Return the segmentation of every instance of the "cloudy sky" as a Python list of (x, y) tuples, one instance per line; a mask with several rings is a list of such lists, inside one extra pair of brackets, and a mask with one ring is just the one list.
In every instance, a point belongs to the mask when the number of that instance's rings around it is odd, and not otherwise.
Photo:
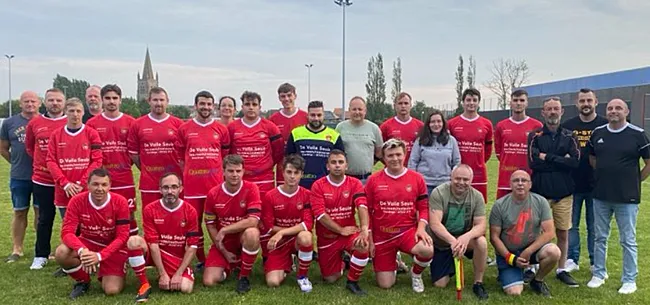
[[(298, 86), (299, 106), (306, 109), (307, 93), (307, 63), (313, 63), (311, 98), (325, 100), (327, 108), (339, 106), (341, 99), (341, 9), (329, 0), (193, 0), (183, 1), (161, 0), (42, 0), (24, 1), (0, 0), (0, 54), (13, 54), (13, 96), (17, 98), (22, 90), (45, 91), (57, 73), (97, 84), (117, 83), (122, 87), (126, 96), (136, 96), (136, 74), (142, 70), (145, 50), (149, 46), (155, 72), (159, 72), (161, 85), (169, 91), (172, 102), (189, 104), (197, 90), (208, 89), (216, 95), (240, 95), (243, 90), (254, 90), (262, 94), (264, 108), (279, 107), (275, 90), (280, 83), (287, 81)], [(476, 57), (479, 85), (488, 80), (491, 63), (500, 57), (526, 59), (533, 73), (530, 84), (650, 65), (650, 41), (646, 38), (650, 25), (650, 1), (644, 0), (464, 0), (356, 0), (347, 10), (347, 98), (357, 95), (365, 96), (366, 67), (368, 59), (379, 52), (384, 56), (386, 79), (390, 85), (392, 61), (401, 56), (403, 68), (403, 89), (430, 105), (448, 104), (455, 99), (455, 72), (458, 54)], [(7, 61), (3, 57), (0, 66), (0, 95), (4, 101), (8, 91)]]

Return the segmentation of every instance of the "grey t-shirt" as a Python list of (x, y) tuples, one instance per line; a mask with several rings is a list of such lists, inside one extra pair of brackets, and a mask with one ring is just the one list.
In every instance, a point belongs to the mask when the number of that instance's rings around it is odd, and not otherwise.
[(380, 129), (377, 125), (370, 121), (364, 119), (364, 123), (358, 126), (352, 124), (350, 120), (346, 120), (337, 125), (336, 130), (341, 135), (348, 161), (348, 169), (347, 174), (354, 175), (359, 175), (371, 173), (374, 165), (375, 148), (383, 146), (383, 141)]
[(23, 180), (31, 180), (32, 172), (32, 158), (25, 152), (25, 145), (26, 127), (29, 121), (20, 114), (17, 114), (3, 121), (2, 126), (0, 129), (0, 139), (3, 140), (9, 141), (10, 145), (11, 167), (11, 172), (10, 176), (12, 179)]
[[(433, 211), (442, 211), (443, 214), (442, 223), (451, 235), (458, 237), (470, 231), (474, 225), (474, 217), (486, 216), (484, 200), (482, 194), (477, 190), (471, 187), (467, 193), (462, 197), (458, 197), (452, 193), (451, 182), (447, 182), (440, 185), (433, 190), (429, 197), (429, 208)], [(450, 245), (440, 238), (435, 235), (428, 225), (427, 232), (433, 237), (435, 247), (442, 250), (449, 249)]]
[(512, 197), (511, 193), (497, 200), (494, 204), (490, 213), (489, 222), (490, 226), (496, 226), (501, 228), (500, 238), (510, 252), (514, 252), (523, 250), (533, 243), (541, 233), (541, 222), (552, 219), (552, 214), (550, 206), (547, 200), (543, 197), (537, 194), (531, 192), (528, 197), (524, 202), (515, 202)]

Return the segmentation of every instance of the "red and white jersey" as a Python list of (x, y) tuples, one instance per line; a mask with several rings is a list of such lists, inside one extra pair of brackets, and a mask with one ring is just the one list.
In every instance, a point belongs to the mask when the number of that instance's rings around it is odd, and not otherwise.
[(169, 114), (166, 119), (156, 120), (149, 114), (137, 119), (131, 126), (128, 136), (127, 146), (130, 154), (139, 155), (140, 163), (140, 179), (139, 188), (141, 192), (155, 193), (159, 193), (159, 180), (162, 175), (168, 172), (173, 172), (180, 176), (182, 175), (179, 163), (180, 160), (176, 148), (178, 144), (178, 129), (183, 123), (183, 121)]
[[(297, 127), (308, 124), (308, 113), (300, 109), (296, 109), (295, 113), (289, 116), (285, 115), (281, 110), (272, 114), (268, 119), (275, 124), (280, 131), (283, 141), (285, 148), (291, 132), (291, 131)], [(276, 181), (280, 182), (284, 181), (282, 170), (282, 165), (280, 161), (276, 170)]]
[(61, 232), (61, 239), (64, 244), (76, 252), (82, 248), (86, 248), (85, 243), (90, 243), (104, 248), (99, 253), (102, 260), (108, 259), (110, 256), (118, 251), (126, 251), (126, 243), (129, 237), (130, 214), (127, 201), (125, 198), (117, 194), (108, 192), (106, 201), (102, 204), (97, 206), (91, 202), (91, 194), (86, 191), (74, 196), (70, 199), (63, 222)]
[(266, 193), (262, 205), (262, 211), (263, 235), (267, 235), (272, 229), (275, 226), (286, 228), (292, 227), (301, 223), (306, 231), (310, 231), (313, 227), (313, 218), (311, 210), (310, 200), (311, 192), (303, 187), (298, 187), (298, 190), (292, 194), (288, 194), (281, 190), (281, 187), (277, 187)]
[(32, 181), (37, 184), (45, 186), (54, 186), (54, 181), (47, 167), (47, 163), (48, 145), (50, 137), (53, 131), (66, 125), (67, 121), (66, 115), (58, 118), (49, 118), (44, 115), (40, 115), (30, 120), (26, 128), (25, 143), (25, 148), (28, 155), (32, 156), (33, 160), (33, 168)]
[(102, 166), (103, 160), (101, 146), (101, 141), (98, 132), (84, 124), (77, 132), (71, 133), (65, 125), (52, 133), (48, 144), (47, 165), (49, 170), (56, 185), (63, 188), (69, 183), (76, 183), (85, 186), (89, 175), (93, 170)]
[(188, 203), (180, 199), (180, 204), (173, 209), (168, 209), (160, 199), (147, 205), (144, 209), (142, 218), (144, 230), (144, 235), (146, 242), (150, 244), (155, 243), (159, 245), (161, 252), (181, 259), (185, 256), (186, 247), (190, 247), (197, 248), (200, 235), (198, 228), (198, 218), (196, 210)]
[(448, 121), (448, 129), (451, 135), (457, 140), (461, 156), (462, 162), (470, 166), (474, 172), (474, 176), (472, 184), (479, 185), (483, 185), (487, 184), (487, 169), (485, 164), (490, 158), (492, 152), (493, 134), (493, 126), (491, 121), (481, 116), (471, 119), (467, 119), (462, 115), (453, 118)]
[(87, 121), (86, 125), (95, 129), (98, 133), (102, 141), (103, 167), (109, 171), (111, 178), (111, 189), (117, 189), (134, 187), (132, 168), (133, 163), (128, 152), (127, 147), (128, 132), (135, 119), (127, 114), (121, 113), (118, 117), (113, 119), (108, 117), (104, 113), (93, 117)]
[(349, 226), (356, 226), (355, 209), (362, 207), (367, 207), (367, 202), (365, 192), (361, 181), (354, 177), (346, 176), (342, 182), (335, 184), (328, 175), (319, 179), (313, 183), (311, 190), (311, 202), (312, 210), (316, 223), (316, 231), (318, 238), (337, 238), (339, 235), (333, 232), (328, 229), (318, 221), (326, 214), (335, 222), (342, 227)]
[(404, 172), (396, 176), (389, 174), (386, 169), (372, 174), (366, 183), (365, 190), (370, 215), (373, 238), (374, 242), (382, 241), (386, 241), (400, 236), (410, 229), (417, 227), (418, 221), (428, 222), (429, 213), (427, 188), (424, 180), (420, 174), (410, 169), (404, 169)]
[(522, 121), (515, 121), (511, 118), (505, 119), (497, 123), (494, 135), (495, 147), (495, 152), (499, 162), (498, 189), (510, 190), (510, 177), (513, 172), (517, 170), (525, 170), (530, 174), (532, 170), (529, 169), (527, 159), (528, 155), (527, 148), (527, 137), (529, 132), (537, 128), (540, 128), (544, 125), (539, 121), (531, 117), (527, 117)]
[(181, 160), (184, 160), (184, 171), (183, 175), (184, 195), (187, 199), (205, 198), (210, 189), (220, 184), (223, 180), (222, 159), (228, 154), (230, 147), (230, 137), (227, 128), (217, 121), (213, 119), (209, 122), (204, 124), (200, 123), (195, 119), (191, 119), (180, 126), (178, 133), (179, 146), (178, 147), (178, 153)]
[(251, 217), (261, 220), (261, 203), (259, 189), (253, 182), (242, 181), (239, 189), (235, 193), (230, 193), (226, 188), (225, 183), (214, 187), (209, 192), (205, 201), (205, 206), (204, 210), (205, 216), (205, 221), (207, 226), (213, 226), (220, 230), (225, 227), (238, 222), (246, 218)]
[(274, 184), (273, 169), (274, 165), (282, 160), (284, 153), (284, 144), (279, 130), (275, 124), (268, 120), (263, 118), (259, 118), (256, 122), (250, 125), (246, 124), (243, 119), (233, 121), (228, 126), (231, 142), (231, 148), (230, 153), (240, 155), (244, 160), (244, 166), (245, 170), (244, 179), (256, 183), (260, 188), (262, 184)]
[(404, 165), (407, 165), (413, 145), (419, 134), (424, 124), (423, 122), (415, 118), (411, 117), (405, 122), (401, 121), (396, 117), (392, 117), (381, 124), (380, 128), (384, 142), (390, 139), (395, 138), (400, 139), (406, 143), (407, 152), (404, 161)]

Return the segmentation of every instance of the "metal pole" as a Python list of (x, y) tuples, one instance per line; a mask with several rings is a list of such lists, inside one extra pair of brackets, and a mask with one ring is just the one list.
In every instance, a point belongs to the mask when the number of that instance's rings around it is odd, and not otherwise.
[(311, 66), (312, 68), (313, 64), (305, 64), (308, 70), (308, 101), (306, 102), (310, 103), (311, 101), (311, 75), (310, 70), (311, 72)]
[(341, 120), (345, 120), (345, 107), (346, 103), (345, 88), (345, 59), (346, 41), (345, 37), (346, 27), (346, 7), (352, 5), (352, 2), (349, 0), (334, 0), (334, 3), (342, 7), (342, 12), (343, 16), (342, 21), (343, 21), (342, 28), (342, 84), (342, 111)]
[(9, 55), (5, 54), (5, 56), (8, 60), (8, 72), (9, 76), (8, 81), (8, 85), (9, 101), (8, 99), (9, 117), (13, 116), (12, 115), (12, 79), (11, 60), (16, 56), (12, 55)]

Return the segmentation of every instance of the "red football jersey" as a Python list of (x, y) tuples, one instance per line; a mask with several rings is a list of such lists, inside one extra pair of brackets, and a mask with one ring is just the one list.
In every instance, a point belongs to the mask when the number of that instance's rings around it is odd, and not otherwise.
[(261, 189), (266, 184), (274, 185), (273, 169), (274, 165), (282, 160), (284, 153), (284, 144), (278, 127), (269, 120), (263, 118), (259, 118), (256, 122), (251, 125), (247, 125), (243, 119), (233, 121), (228, 126), (231, 142), (231, 148), (230, 153), (240, 155), (244, 160), (244, 164), (245, 170), (244, 179), (256, 183)]
[(109, 171), (111, 178), (111, 185), (112, 189), (116, 189), (129, 187), (133, 187), (134, 183), (132, 169), (132, 161), (127, 150), (127, 144), (128, 132), (135, 119), (127, 114), (122, 113), (115, 119), (109, 118), (102, 113), (89, 119), (86, 125), (95, 129), (98, 133), (102, 141), (103, 167)]
[(191, 205), (182, 200), (178, 206), (172, 210), (164, 206), (162, 199), (147, 205), (144, 209), (142, 218), (144, 230), (144, 236), (147, 243), (157, 243), (161, 251), (183, 260), (187, 246), (197, 248), (200, 235), (198, 228), (198, 218), (197, 213)]
[(367, 208), (367, 203), (363, 185), (357, 178), (346, 176), (343, 181), (338, 184), (333, 183), (327, 175), (314, 182), (311, 189), (311, 202), (313, 214), (316, 221), (316, 231), (318, 238), (336, 238), (340, 235), (332, 232), (318, 221), (326, 214), (335, 222), (342, 227), (349, 226), (356, 226), (355, 209), (363, 206)]
[(303, 187), (299, 187), (297, 191), (292, 194), (287, 194), (281, 190), (281, 187), (277, 187), (266, 193), (262, 206), (263, 235), (267, 235), (272, 229), (275, 226), (286, 228), (292, 227), (301, 223), (306, 230), (310, 232), (313, 227), (313, 217), (311, 211), (310, 200), (311, 192)]
[(54, 186), (54, 181), (47, 167), (47, 163), (48, 145), (50, 137), (53, 131), (66, 125), (67, 121), (66, 115), (58, 118), (50, 118), (43, 115), (40, 115), (30, 120), (26, 128), (25, 143), (25, 147), (27, 154), (33, 158), (33, 168), (32, 181), (35, 183), (46, 186)]
[(139, 188), (141, 192), (159, 193), (159, 180), (162, 175), (168, 172), (175, 172), (180, 178), (182, 174), (179, 163), (180, 160), (176, 150), (177, 142), (178, 129), (183, 123), (183, 121), (171, 115), (162, 120), (156, 120), (149, 114), (137, 119), (131, 126), (128, 136), (127, 146), (130, 154), (139, 155), (140, 163), (140, 179)]
[(410, 169), (405, 169), (403, 173), (397, 176), (393, 176), (385, 169), (372, 175), (368, 180), (365, 187), (372, 228), (373, 242), (385, 241), (398, 236), (412, 228), (417, 227), (418, 221), (424, 221), (428, 223), (428, 217), (429, 213), (427, 188), (424, 180), (420, 174)]
[(101, 140), (98, 133), (84, 124), (77, 132), (71, 133), (65, 126), (53, 132), (51, 136), (48, 144), (47, 165), (55, 183), (59, 187), (63, 188), (69, 183), (76, 183), (85, 186), (89, 175), (93, 170), (102, 166), (102, 159)]
[(491, 121), (481, 116), (471, 119), (467, 119), (462, 115), (453, 118), (448, 121), (448, 129), (451, 134), (457, 140), (461, 156), (462, 163), (469, 165), (472, 169), (474, 173), (473, 184), (487, 184), (487, 171), (485, 163), (489, 160), (492, 152), (493, 134), (493, 126)]
[[(293, 115), (289, 116), (285, 115), (281, 110), (272, 114), (268, 119), (275, 124), (280, 131), (285, 147), (290, 135), (292, 130), (297, 127), (308, 124), (308, 113), (300, 109), (296, 109), (296, 111)], [(278, 162), (276, 172), (276, 181), (279, 183), (284, 182), (282, 166), (281, 162)]]
[(404, 165), (407, 165), (413, 145), (418, 136), (418, 135), (424, 124), (423, 122), (415, 118), (411, 117), (405, 122), (401, 121), (396, 117), (392, 117), (381, 124), (380, 128), (384, 142), (395, 137), (402, 140), (406, 143), (407, 152), (404, 161)]
[(90, 193), (86, 191), (73, 196), (69, 202), (63, 222), (61, 232), (61, 239), (64, 244), (76, 252), (82, 248), (86, 248), (85, 243), (91, 243), (103, 247), (103, 250), (99, 252), (102, 261), (108, 258), (119, 250), (126, 251), (126, 245), (129, 235), (130, 214), (127, 201), (124, 197), (114, 193), (108, 192), (106, 202), (99, 206), (94, 205), (91, 201), (91, 197)]
[(261, 216), (261, 201), (258, 186), (251, 182), (243, 181), (239, 189), (234, 193), (230, 193), (226, 188), (225, 183), (214, 187), (209, 192), (205, 201), (205, 210), (204, 208), (206, 226), (214, 226), (219, 230), (227, 226), (238, 222), (249, 217), (254, 217), (260, 220)]
[(180, 126), (178, 133), (178, 138), (179, 142), (178, 151), (180, 159), (184, 161), (184, 166), (183, 181), (185, 198), (204, 198), (212, 187), (219, 185), (223, 180), (222, 159), (228, 154), (230, 146), (230, 137), (227, 128), (214, 119), (205, 124), (197, 122), (196, 119), (191, 119)]
[(495, 144), (495, 151), (496, 155), (499, 160), (499, 166), (498, 189), (511, 190), (509, 182), (511, 174), (517, 170), (525, 170), (530, 174), (531, 172), (528, 166), (527, 157), (527, 137), (529, 132), (537, 128), (541, 128), (544, 125), (539, 121), (530, 117), (519, 122), (515, 121), (511, 118), (505, 119), (497, 123), (494, 136)]

